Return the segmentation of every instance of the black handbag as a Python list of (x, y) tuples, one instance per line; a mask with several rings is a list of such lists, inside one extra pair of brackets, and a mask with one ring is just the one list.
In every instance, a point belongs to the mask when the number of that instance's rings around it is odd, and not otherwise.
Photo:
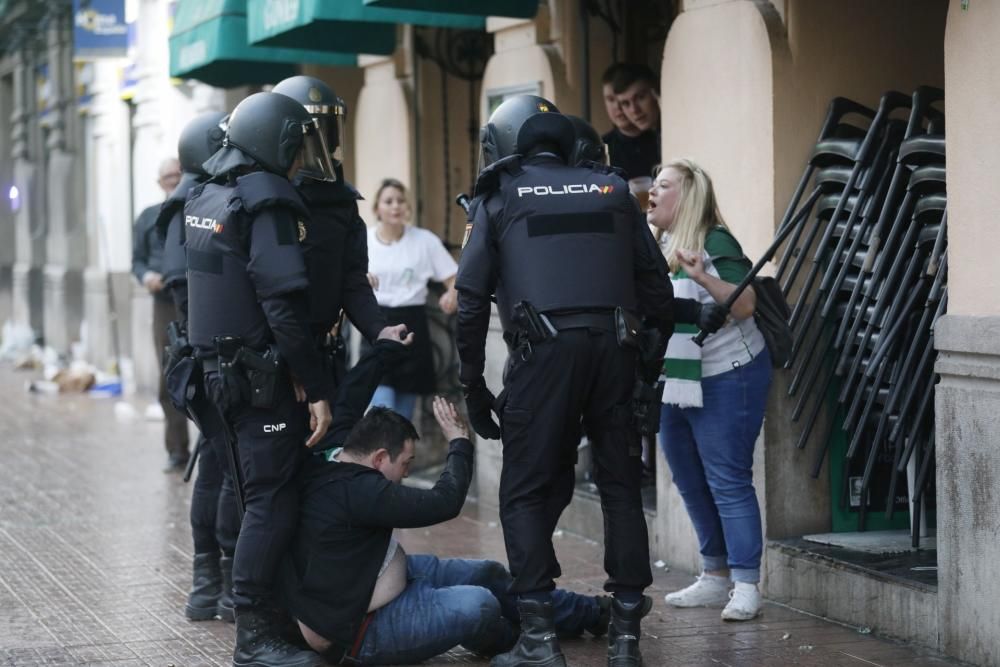
[(793, 345), (792, 333), (788, 322), (791, 312), (778, 283), (772, 276), (755, 276), (753, 280), (754, 291), (756, 296), (755, 321), (764, 338), (771, 357), (772, 366), (776, 368), (783, 367), (790, 358)]

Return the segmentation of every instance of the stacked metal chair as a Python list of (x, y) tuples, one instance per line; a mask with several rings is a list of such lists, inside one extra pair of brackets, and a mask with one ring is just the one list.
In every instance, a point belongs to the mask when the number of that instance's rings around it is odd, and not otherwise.
[[(816, 459), (812, 475), (818, 478), (835, 429), (843, 428), (849, 438), (843, 479), (852, 460), (864, 460), (860, 498), (867, 499), (876, 462), (891, 449), (893, 462), (885, 509), (891, 517), (899, 476), (913, 460), (917, 471), (908, 493), (918, 515), (933, 463), (934, 324), (947, 306), (946, 210), (943, 115), (936, 107), (943, 99), (943, 91), (923, 86), (909, 96), (894, 91), (884, 94), (876, 111), (838, 97), (831, 104), (813, 153), (777, 233), (788, 237), (776, 274), (787, 297), (797, 295), (789, 322), (794, 335), (789, 395), (797, 398), (792, 418), (803, 425), (796, 447), (804, 448), (834, 387), (839, 387), (836, 412)], [(858, 527), (864, 529), (868, 503), (862, 499)], [(919, 520), (912, 521), (917, 539)]]

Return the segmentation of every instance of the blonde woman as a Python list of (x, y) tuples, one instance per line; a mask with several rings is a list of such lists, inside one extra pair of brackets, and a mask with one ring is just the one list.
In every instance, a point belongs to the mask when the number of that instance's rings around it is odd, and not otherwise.
[[(667, 604), (680, 607), (725, 605), (721, 618), (732, 621), (750, 620), (759, 614), (762, 600), (758, 589), (762, 543), (760, 512), (752, 479), (753, 448), (761, 427), (771, 378), (771, 365), (764, 339), (752, 318), (757, 300), (750, 287), (732, 305), (729, 321), (700, 348), (691, 341), (698, 328), (679, 323), (670, 341), (664, 366), (665, 383), (659, 440), (698, 537), (704, 571), (694, 584), (665, 596)], [(671, 272), (675, 299), (694, 299), (702, 307), (724, 302), (752, 267), (720, 214), (709, 175), (691, 160), (683, 159), (666, 164), (656, 176), (650, 194), (647, 221), (662, 232), (661, 244)], [(678, 313), (677, 321), (697, 321)]]
[(442, 282), (446, 289), (439, 301), (440, 308), (448, 315), (457, 311), (457, 293), (454, 287), (457, 265), (439, 238), (431, 231), (410, 225), (410, 209), (405, 186), (397, 179), (385, 178), (377, 190), (373, 207), (376, 223), (368, 230), (369, 272), (377, 285), (375, 296), (388, 324), (403, 324), (415, 335), (412, 349), (406, 361), (387, 371), (372, 400), (372, 405), (390, 408), (412, 420), (417, 396), (433, 393), (435, 387), (435, 372), (426, 307), (429, 281)]

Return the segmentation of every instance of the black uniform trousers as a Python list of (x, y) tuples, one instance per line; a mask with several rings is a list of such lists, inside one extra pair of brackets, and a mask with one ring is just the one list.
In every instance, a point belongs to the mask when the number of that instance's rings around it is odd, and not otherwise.
[(233, 556), (240, 527), (240, 520), (227, 453), (228, 442), (224, 424), (215, 406), (203, 399), (198, 407), (198, 424), (201, 431), (199, 447), (198, 473), (193, 486), (190, 517), (195, 554), (217, 553), (221, 550), (224, 556)]
[(552, 590), (561, 571), (551, 542), (560, 515), (573, 497), (576, 451), (584, 428), (592, 443), (595, 476), (604, 515), (606, 591), (641, 591), (652, 583), (646, 523), (641, 500), (641, 446), (639, 434), (632, 424), (630, 400), (636, 376), (636, 351), (622, 348), (611, 331), (583, 328), (560, 330), (557, 337), (529, 347), (525, 344), (512, 350), (505, 374), (504, 389), (499, 398), (503, 452), (499, 499), (501, 519), (515, 594)]
[[(309, 421), (307, 405), (296, 401), (290, 382), (279, 382), (273, 407), (265, 409), (241, 405), (227, 410), (224, 415), (236, 436), (242, 476), (245, 511), (236, 545), (233, 564), (233, 600), (237, 607), (267, 607), (275, 605), (274, 584), (279, 564), (291, 542), (298, 517), (298, 490), (295, 479), (307, 450), (304, 446)], [(220, 397), (220, 379), (216, 373), (208, 373), (205, 380), (208, 393), (213, 397)]]

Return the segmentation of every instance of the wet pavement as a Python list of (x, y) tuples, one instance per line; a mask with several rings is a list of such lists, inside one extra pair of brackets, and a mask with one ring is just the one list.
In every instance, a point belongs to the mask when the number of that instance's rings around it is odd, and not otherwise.
[[(190, 490), (177, 476), (160, 472), (165, 461), (161, 423), (116, 419), (113, 401), (80, 395), (43, 396), (27, 394), (23, 387), (30, 375), (0, 368), (0, 565), (0, 665), (22, 667), (53, 665), (192, 667), (229, 665), (234, 626), (218, 621), (191, 623), (183, 617), (192, 551), (188, 517)], [(663, 606), (662, 594), (687, 584), (691, 577), (659, 569), (650, 593), (657, 604), (644, 624), (643, 649), (648, 667), (817, 665), (886, 666), (958, 665), (929, 651), (885, 640), (768, 603), (757, 620), (736, 624), (721, 622), (718, 609), (677, 610)], [(433, 529), (401, 531), (400, 540), (409, 553), (432, 552), (442, 556), (504, 558), (503, 544), (495, 513), (469, 502), (461, 517)], [(584, 593), (598, 593), (603, 580), (601, 546), (570, 535), (559, 535), (555, 540), (565, 574), (560, 585)], [(600, 640), (582, 639), (563, 643), (569, 664), (575, 667), (605, 665), (604, 645)], [(486, 661), (457, 650), (425, 664), (486, 665)]]

